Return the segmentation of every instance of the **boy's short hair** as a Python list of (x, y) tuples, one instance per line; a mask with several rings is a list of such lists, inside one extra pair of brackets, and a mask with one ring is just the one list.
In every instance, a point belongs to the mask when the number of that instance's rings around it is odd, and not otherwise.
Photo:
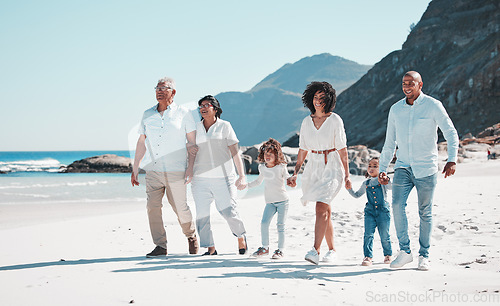
[[(376, 160), (379, 161), (379, 157), (373, 157), (368, 161), (368, 165), (372, 160)], [(369, 176), (368, 171), (366, 171), (365, 176), (367, 179)]]

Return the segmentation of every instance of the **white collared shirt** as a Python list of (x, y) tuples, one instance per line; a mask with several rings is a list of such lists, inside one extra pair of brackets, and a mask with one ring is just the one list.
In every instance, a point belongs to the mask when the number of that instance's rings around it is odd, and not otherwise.
[(380, 158), (380, 172), (385, 172), (389, 164), (392, 159), (397, 146), (397, 160), (394, 168), (411, 168), (416, 178), (421, 178), (435, 174), (438, 170), (438, 154), (437, 139), (438, 141), (437, 128), (439, 127), (447, 141), (448, 161), (456, 163), (459, 143), (458, 135), (456, 130), (444, 107), (440, 101), (427, 95), (420, 93), (419, 97), (415, 100), (413, 105), (406, 104), (406, 97), (395, 103), (389, 111), (385, 143)]
[(139, 127), (139, 134), (146, 134), (146, 147), (147, 151), (145, 157), (141, 163), (141, 168), (151, 171), (185, 171), (187, 163), (186, 134), (195, 130), (195, 123), (191, 112), (179, 105), (172, 103), (161, 115), (158, 111), (156, 105), (150, 108), (145, 111)]
[(194, 177), (217, 178), (234, 177), (236, 174), (231, 153), (228, 147), (231, 145), (237, 144), (239, 141), (230, 123), (227, 121), (218, 118), (214, 124), (206, 131), (202, 121), (199, 121), (196, 125), (196, 143), (199, 149), (196, 156), (194, 167)]

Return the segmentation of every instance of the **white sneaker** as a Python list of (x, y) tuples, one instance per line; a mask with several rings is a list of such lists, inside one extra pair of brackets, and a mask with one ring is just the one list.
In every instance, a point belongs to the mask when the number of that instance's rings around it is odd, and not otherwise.
[(430, 268), (430, 263), (428, 258), (421, 256), (419, 256), (418, 268), (416, 269), (423, 271), (428, 271)]
[(319, 255), (315, 248), (313, 247), (305, 256), (305, 260), (306, 260), (316, 265), (318, 265), (319, 261)]
[(335, 258), (336, 252), (333, 250), (329, 250), (324, 256), (321, 261), (324, 262), (329, 262), (327, 263), (333, 262), (334, 258)]
[(400, 268), (409, 263), (413, 261), (413, 257), (411, 253), (409, 254), (404, 251), (399, 251), (398, 255), (397, 256), (390, 264), (390, 268)]

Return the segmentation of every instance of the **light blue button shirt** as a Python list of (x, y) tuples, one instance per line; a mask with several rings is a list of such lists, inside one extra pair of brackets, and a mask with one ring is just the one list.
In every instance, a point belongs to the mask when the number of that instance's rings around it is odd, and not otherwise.
[(385, 143), (380, 158), (380, 172), (385, 172), (392, 159), (397, 146), (395, 170), (396, 168), (411, 168), (416, 178), (421, 178), (435, 174), (438, 170), (437, 128), (440, 128), (447, 142), (448, 161), (456, 163), (459, 143), (458, 135), (455, 128), (444, 107), (440, 101), (422, 93), (421, 93), (412, 106), (406, 103), (406, 98), (404, 98), (393, 105), (389, 112)]

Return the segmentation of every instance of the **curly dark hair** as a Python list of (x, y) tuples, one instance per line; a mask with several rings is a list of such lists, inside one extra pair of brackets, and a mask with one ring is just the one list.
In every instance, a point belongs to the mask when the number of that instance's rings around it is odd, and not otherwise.
[(206, 95), (198, 101), (198, 105), (200, 106), (203, 101), (209, 101), (213, 107), (216, 112), (216, 117), (219, 118), (223, 111), (222, 110), (219, 102), (214, 96), (210, 95)]
[(261, 162), (265, 162), (264, 154), (269, 150), (270, 150), (274, 153), (275, 157), (275, 163), (278, 164), (286, 164), (285, 158), (281, 148), (281, 144), (276, 140), (272, 138), (269, 138), (269, 140), (263, 143), (259, 149), (258, 161)]
[(316, 111), (313, 104), (313, 100), (315, 93), (319, 91), (325, 93), (324, 100), (324, 113), (332, 112), (335, 107), (336, 103), (336, 92), (332, 85), (327, 82), (312, 82), (308, 84), (302, 96), (302, 101), (305, 107), (307, 107), (313, 115)]

